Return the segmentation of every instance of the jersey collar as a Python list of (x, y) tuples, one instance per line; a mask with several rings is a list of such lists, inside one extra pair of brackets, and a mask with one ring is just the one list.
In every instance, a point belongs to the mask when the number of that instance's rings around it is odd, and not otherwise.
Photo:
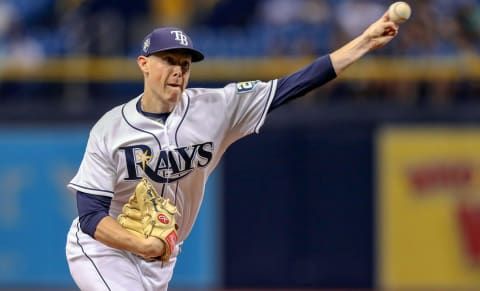
[[(148, 115), (153, 113), (143, 114), (141, 108), (138, 111), (137, 105), (140, 101), (143, 95), (143, 93), (135, 98), (124, 104), (122, 111), (122, 115), (126, 122), (130, 124), (139, 127), (156, 126), (163, 126), (162, 124), (152, 119)], [(186, 92), (184, 92), (178, 103), (176, 105), (171, 113), (169, 113), (169, 116), (178, 116), (183, 118), (188, 110), (189, 104), (189, 98)], [(156, 118), (156, 116), (153, 117)]]
[(156, 120), (161, 120), (164, 124), (166, 121), (171, 112), (163, 113), (152, 113), (143, 111), (141, 104), (141, 100), (143, 99), (139, 98), (136, 104), (136, 106), (137, 112), (151, 119)]

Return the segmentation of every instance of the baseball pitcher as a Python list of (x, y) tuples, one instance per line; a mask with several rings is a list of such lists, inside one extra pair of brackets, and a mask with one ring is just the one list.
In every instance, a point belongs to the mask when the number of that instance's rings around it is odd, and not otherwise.
[(157, 28), (144, 38), (137, 62), (144, 79), (144, 91), (128, 102), (105, 113), (91, 129), (82, 162), (76, 174), (67, 186), (77, 197), (78, 217), (73, 221), (67, 237), (66, 254), (71, 275), (81, 290), (167, 290), (183, 241), (188, 238), (202, 203), (206, 181), (230, 145), (241, 138), (253, 133), (258, 133), (269, 113), (276, 108), (332, 80), (347, 67), (370, 51), (388, 43), (398, 33), (398, 26), (385, 14), (360, 35), (336, 51), (320, 57), (304, 68), (287, 76), (269, 81), (253, 81), (233, 83), (217, 89), (188, 88), (191, 64), (204, 60), (204, 55), (194, 47), (191, 38), (181, 29), (169, 27)]

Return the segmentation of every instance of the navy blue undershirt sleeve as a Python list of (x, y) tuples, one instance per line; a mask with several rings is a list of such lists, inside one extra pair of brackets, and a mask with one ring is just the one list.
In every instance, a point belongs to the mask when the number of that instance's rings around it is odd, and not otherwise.
[(304, 95), (310, 91), (328, 82), (337, 76), (334, 69), (329, 55), (325, 55), (317, 59), (309, 65), (298, 71), (285, 77), (279, 78), (276, 91), (270, 107), (269, 112), (288, 102)]
[(77, 201), (77, 207), (80, 225), (83, 232), (89, 234), (93, 238), (98, 224), (102, 218), (109, 215), (109, 210), (112, 198), (104, 196), (89, 194), (78, 191), (76, 195)]

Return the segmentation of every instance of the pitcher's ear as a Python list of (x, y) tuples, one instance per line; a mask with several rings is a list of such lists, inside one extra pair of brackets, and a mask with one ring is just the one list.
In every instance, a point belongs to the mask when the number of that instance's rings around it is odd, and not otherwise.
[(148, 58), (144, 56), (139, 56), (137, 59), (137, 63), (139, 67), (142, 71), (143, 72), (147, 72), (148, 70), (147, 68)]

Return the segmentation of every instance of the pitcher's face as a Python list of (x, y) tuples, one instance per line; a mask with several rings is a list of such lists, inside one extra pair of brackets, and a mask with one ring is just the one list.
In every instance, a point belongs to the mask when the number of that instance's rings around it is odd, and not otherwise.
[(178, 101), (186, 87), (187, 87), (190, 75), (191, 55), (180, 50), (173, 50), (169, 51), (159, 52), (146, 57), (139, 57), (138, 62), (141, 69), (144, 73), (145, 79), (145, 91), (151, 91), (144, 93), (150, 94), (156, 99), (173, 107)]

